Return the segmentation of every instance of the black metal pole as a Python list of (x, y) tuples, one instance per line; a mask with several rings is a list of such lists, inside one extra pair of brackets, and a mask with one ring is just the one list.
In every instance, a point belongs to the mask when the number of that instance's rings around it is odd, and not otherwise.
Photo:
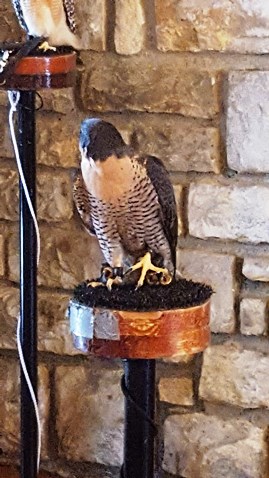
[[(22, 186), (20, 181), (20, 303), (21, 325), (21, 338), (22, 348), (27, 369), (35, 394), (37, 393), (37, 294), (36, 290), (37, 278), (37, 251), (35, 227), (29, 209)], [(36, 178), (35, 135), (35, 91), (21, 91), (18, 107), (18, 144), (22, 167), (32, 203), (35, 210), (36, 196), (35, 188)], [(21, 478), (36, 478), (37, 474), (37, 425), (34, 407), (23, 372), (21, 371), (21, 469), (20, 474)]]
[(122, 472), (123, 478), (153, 478), (154, 474), (154, 438), (156, 434), (156, 428), (153, 421), (155, 408), (155, 360), (129, 359), (123, 360), (124, 370), (124, 374), (122, 382), (122, 387), (125, 397), (125, 420), (124, 443), (124, 462)]

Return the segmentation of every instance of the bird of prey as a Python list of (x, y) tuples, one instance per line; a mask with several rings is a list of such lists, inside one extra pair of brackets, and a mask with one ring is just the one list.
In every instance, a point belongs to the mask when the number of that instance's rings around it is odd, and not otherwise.
[(150, 281), (153, 276), (155, 281), (164, 284), (169, 283), (175, 274), (176, 264), (177, 222), (176, 206), (173, 188), (166, 170), (160, 159), (152, 156), (139, 156), (130, 147), (126, 145), (121, 135), (111, 123), (95, 118), (86, 118), (81, 125), (79, 145), (81, 154), (81, 170), (75, 179), (73, 191), (75, 204), (85, 227), (90, 234), (96, 235), (106, 261), (112, 271), (110, 279), (107, 283), (110, 289), (113, 282), (117, 283), (126, 267), (130, 267), (131, 271), (142, 269), (136, 287), (142, 286), (145, 280)]
[(13, 5), (21, 26), (27, 32), (29, 36), (44, 38), (48, 40), (42, 44), (41, 48), (46, 51), (48, 49), (55, 49), (55, 47), (63, 45), (71, 46), (76, 49), (80, 49), (80, 43), (76, 35), (75, 36), (76, 30), (74, 0), (12, 0)]

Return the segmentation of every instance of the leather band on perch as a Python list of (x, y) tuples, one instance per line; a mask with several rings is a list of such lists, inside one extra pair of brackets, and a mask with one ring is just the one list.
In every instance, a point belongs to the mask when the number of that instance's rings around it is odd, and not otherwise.
[(64, 88), (73, 86), (75, 84), (76, 72), (76, 53), (72, 51), (71, 53), (46, 55), (27, 56), (18, 60), (13, 73), (5, 80), (4, 75), (0, 75), (0, 89), (4, 89), (8, 90), (12, 89), (19, 90), (35, 90), (45, 88)]
[(210, 329), (209, 325), (210, 315), (210, 300), (208, 299), (201, 304), (190, 307), (167, 310), (145, 312), (102, 309), (79, 304), (75, 299), (70, 301), (68, 316), (70, 320), (70, 327), (75, 347), (84, 352), (98, 356), (105, 357), (135, 358), (152, 359), (177, 355), (193, 354), (203, 351), (210, 342)]

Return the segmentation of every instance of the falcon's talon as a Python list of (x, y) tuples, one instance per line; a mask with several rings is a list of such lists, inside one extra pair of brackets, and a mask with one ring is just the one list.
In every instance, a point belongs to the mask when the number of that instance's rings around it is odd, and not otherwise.
[(39, 50), (43, 50), (45, 52), (50, 51), (48, 50), (56, 51), (56, 47), (51, 46), (47, 41), (44, 41), (38, 48)]
[(164, 268), (160, 268), (154, 265), (151, 261), (151, 256), (150, 252), (147, 252), (139, 261), (129, 269), (133, 271), (138, 269), (141, 268), (141, 274), (139, 279), (137, 283), (136, 289), (137, 289), (143, 285), (148, 271), (152, 271), (158, 274), (162, 274), (162, 276), (167, 278), (170, 277), (169, 283), (165, 278), (165, 282), (163, 282), (163, 285), (166, 285), (171, 282), (172, 278), (171, 275), (168, 270)]
[(162, 285), (169, 285), (172, 281), (172, 276), (169, 272), (168, 270), (167, 273), (163, 273), (160, 279), (161, 286)]
[(103, 267), (102, 266), (101, 273), (101, 280), (105, 281), (106, 283), (109, 278), (113, 277), (113, 268), (107, 265)]
[(87, 287), (91, 287), (93, 288), (101, 286), (105, 286), (105, 284), (101, 282), (100, 283), (97, 279), (97, 281), (92, 281), (87, 284)]
[(118, 285), (122, 284), (122, 278), (119, 276), (115, 276), (117, 277), (111, 278), (113, 277), (109, 278), (108, 279), (106, 283), (106, 287), (110, 290), (108, 291), (111, 291), (113, 285)]

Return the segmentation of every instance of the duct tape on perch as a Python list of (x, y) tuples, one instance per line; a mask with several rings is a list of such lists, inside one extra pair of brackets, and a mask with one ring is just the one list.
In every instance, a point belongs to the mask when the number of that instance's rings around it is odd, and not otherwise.
[[(98, 356), (107, 357), (134, 358), (155, 358), (198, 353), (206, 348), (210, 340), (210, 297), (212, 293), (211, 288), (202, 284), (196, 284), (189, 281), (190, 293), (188, 300), (189, 306), (160, 310), (117, 310), (112, 305), (119, 304), (112, 293), (102, 286), (88, 292), (85, 288), (78, 302), (78, 293), (70, 302), (68, 315), (70, 320), (70, 327), (75, 347), (84, 352)], [(124, 287), (118, 287), (119, 295), (127, 296), (127, 302), (122, 308), (128, 308), (128, 300), (134, 308), (134, 301), (137, 296), (138, 308), (144, 306), (138, 301), (143, 291), (135, 291), (132, 297)], [(169, 295), (174, 289), (167, 286), (153, 286), (157, 301), (163, 293)], [(170, 296), (170, 304), (184, 303), (183, 299)], [(110, 302), (110, 306), (106, 305), (106, 295)], [(182, 290), (178, 284), (178, 292)], [(93, 296), (97, 297), (97, 301), (93, 300)], [(97, 303), (98, 307), (91, 306)], [(166, 305), (165, 299), (162, 304)]]
[(99, 339), (114, 340), (118, 340), (120, 339), (118, 323), (117, 319), (111, 311), (88, 307), (89, 306), (82, 305), (74, 301), (70, 301), (67, 315), (70, 321), (70, 329), (71, 333), (77, 336), (81, 336), (91, 340), (95, 337)]

